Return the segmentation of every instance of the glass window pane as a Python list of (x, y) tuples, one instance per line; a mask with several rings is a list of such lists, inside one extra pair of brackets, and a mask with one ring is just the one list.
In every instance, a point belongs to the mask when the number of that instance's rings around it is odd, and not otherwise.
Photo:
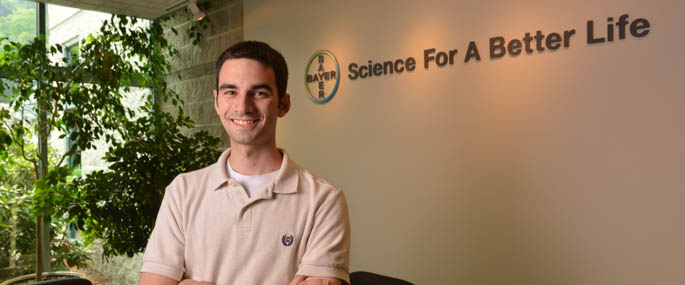
[(36, 34), (36, 2), (32, 2), (23, 0), (2, 0), (0, 3), (0, 27), (0, 37), (5, 37), (12, 41), (20, 42), (24, 43), (28, 42), (34, 38)]
[[(31, 184), (35, 178), (33, 177), (31, 164), (24, 160), (13, 147), (10, 151), (10, 157), (0, 161), (0, 169), (2, 173), (0, 180), (0, 200), (3, 207), (0, 207), (0, 234), (0, 280), (3, 280), (34, 272), (35, 260), (35, 221), (30, 212), (31, 195)], [(0, 37), (16, 42), (27, 43), (36, 36), (36, 3), (22, 0), (1, 0), (0, 5)], [(0, 96), (0, 108), (7, 109), (7, 97), (12, 91), (6, 90)], [(0, 79), (9, 85), (10, 90), (12, 85), (7, 79)], [(11, 115), (21, 117), (21, 114), (14, 113)]]
[[(26, 43), (33, 39), (36, 34), (36, 3), (24, 0), (2, 0), (0, 3), (0, 38), (6, 38), (11, 41)], [(0, 104), (7, 103), (7, 97), (10, 93), (10, 91), (6, 90), (0, 96)], [(8, 83), (5, 79), (0, 79), (7, 83)]]

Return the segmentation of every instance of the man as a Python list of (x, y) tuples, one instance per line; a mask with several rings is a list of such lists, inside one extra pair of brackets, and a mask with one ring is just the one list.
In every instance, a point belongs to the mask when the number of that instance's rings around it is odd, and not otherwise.
[(203, 169), (179, 175), (167, 188), (156, 222), (144, 255), (139, 284), (349, 284), (349, 252), (350, 240), (349, 221), (346, 202), (342, 191), (298, 166), (283, 150), (277, 148), (275, 139), (277, 119), (286, 115), (290, 108), (290, 95), (286, 92), (288, 72), (286, 62), (280, 53), (264, 43), (249, 41), (236, 44), (225, 51), (217, 61), (217, 87), (214, 91), (215, 110), (230, 138), (231, 147), (222, 154), (217, 163)]

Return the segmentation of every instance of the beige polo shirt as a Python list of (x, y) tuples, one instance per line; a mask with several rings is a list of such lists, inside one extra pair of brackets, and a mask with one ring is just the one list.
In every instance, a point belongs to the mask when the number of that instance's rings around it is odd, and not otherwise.
[(228, 176), (226, 164), (230, 149), (222, 154), (217, 163), (199, 170), (179, 175), (167, 188), (151, 235), (144, 254), (141, 272), (150, 272), (178, 280), (185, 278), (222, 284), (288, 284), (295, 275), (313, 276), (338, 278), (349, 283), (349, 263), (350, 229), (347, 205), (342, 190), (301, 168), (283, 151), (283, 162), (274, 181), (268, 184), (264, 190), (249, 198), (243, 187)]

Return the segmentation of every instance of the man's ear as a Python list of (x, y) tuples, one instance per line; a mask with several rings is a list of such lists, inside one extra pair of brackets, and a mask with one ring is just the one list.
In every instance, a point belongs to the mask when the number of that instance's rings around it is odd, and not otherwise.
[(218, 106), (218, 93), (216, 89), (213, 90), (214, 99), (215, 105), (214, 103), (215, 110), (217, 113), (218, 114), (221, 116), (219, 113)]
[(285, 93), (281, 99), (280, 100), (278, 108), (278, 116), (281, 117), (285, 116), (288, 112), (290, 108), (291, 104), (290, 97), (289, 93)]
[(214, 99), (215, 103), (215, 107), (218, 106), (218, 94), (217, 89), (214, 89), (213, 91), (213, 95), (215, 100)]

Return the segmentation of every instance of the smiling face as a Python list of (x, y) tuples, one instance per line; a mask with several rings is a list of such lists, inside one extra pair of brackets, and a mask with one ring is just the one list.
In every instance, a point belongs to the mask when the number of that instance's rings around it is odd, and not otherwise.
[(240, 145), (247, 146), (275, 146), (275, 134), (277, 118), (285, 116), (290, 107), (289, 94), (285, 94), (281, 99), (279, 105), (278, 93), (273, 69), (265, 66), (256, 60), (245, 58), (227, 60), (220, 69), (218, 81), (218, 90), (214, 90), (215, 104), (215, 109), (221, 120), (223, 126), (230, 137), (231, 146), (236, 147)]

